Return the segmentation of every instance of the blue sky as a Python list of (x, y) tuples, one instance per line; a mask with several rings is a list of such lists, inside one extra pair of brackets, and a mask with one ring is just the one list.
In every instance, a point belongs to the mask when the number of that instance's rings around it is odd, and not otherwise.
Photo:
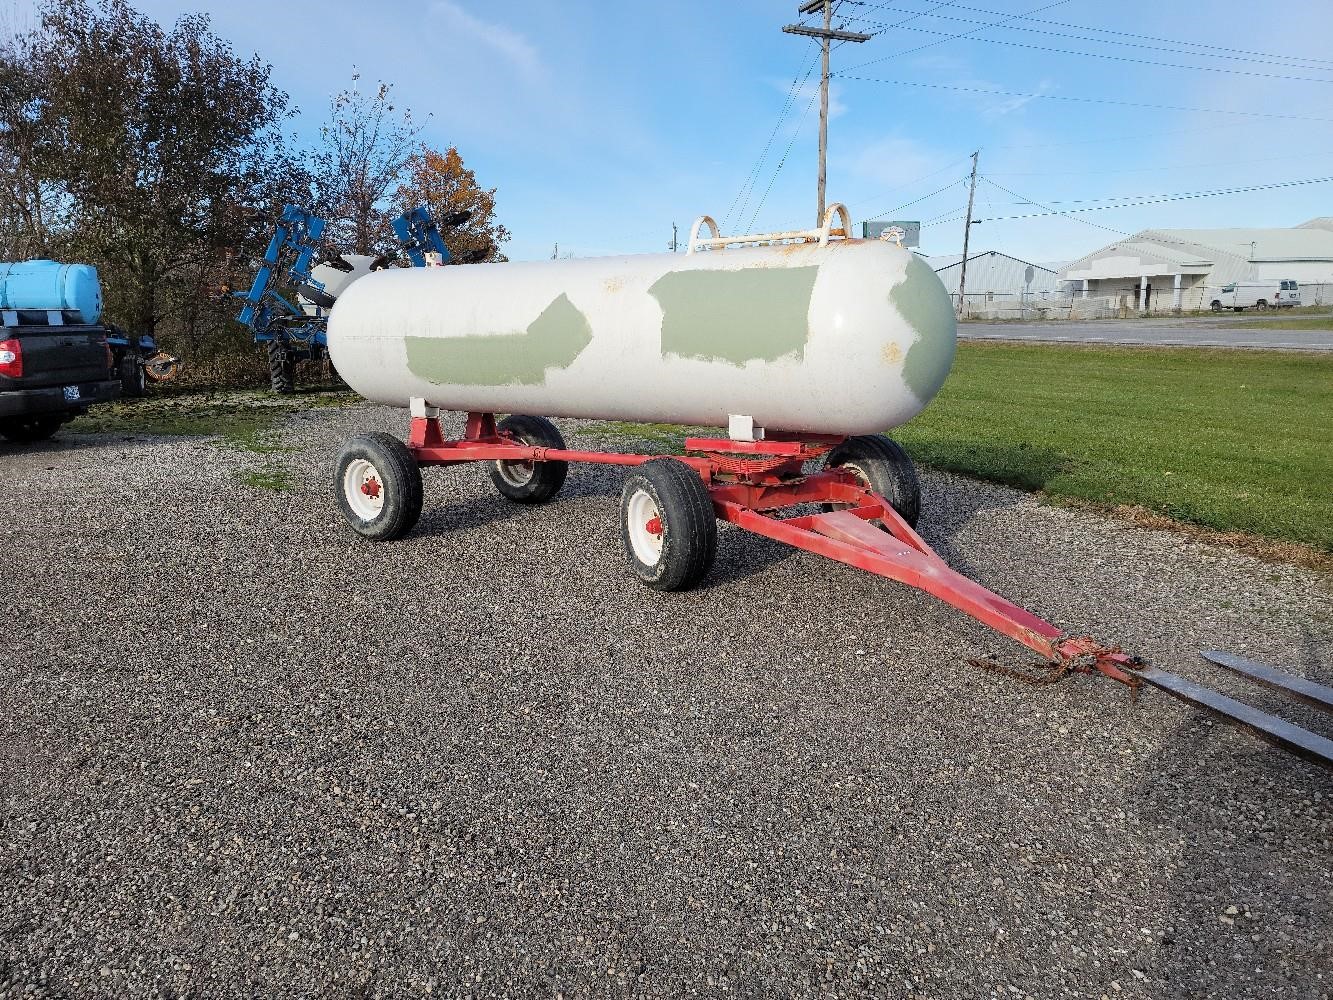
[[(1187, 12), (1146, 0), (1000, 0), (841, 2), (837, 23), (878, 35), (865, 44), (840, 46), (834, 58), (833, 113), (830, 128), (829, 195), (848, 204), (855, 220), (880, 215), (926, 221), (921, 249), (932, 254), (960, 252), (968, 153), (981, 147), (981, 182), (972, 245), (1038, 261), (1069, 260), (1115, 239), (1115, 234), (1153, 226), (1188, 227), (1290, 225), (1333, 211), (1333, 183), (1132, 207), (1023, 220), (995, 219), (1044, 211), (1024, 199), (1062, 210), (1075, 200), (1169, 194), (1333, 176), (1333, 4), (1325, 0), (1219, 1)], [(815, 43), (779, 30), (796, 19), (797, 0), (657, 0), (653, 2), (406, 0), (201, 4), (139, 0), (138, 8), (167, 23), (186, 10), (208, 10), (218, 33), (273, 63), (275, 81), (304, 113), (298, 127), (312, 134), (356, 66), (365, 81), (389, 80), (400, 103), (429, 118), (423, 138), (434, 145), (456, 144), (483, 184), (497, 187), (499, 216), (515, 235), (507, 251), (513, 260), (550, 256), (554, 244), (576, 256), (665, 250), (674, 220), (684, 236), (697, 215), (729, 216), (724, 231), (785, 229), (814, 223), (817, 131), (816, 66), (779, 124), (789, 93), (815, 57)], [(985, 94), (978, 90), (1121, 101), (1119, 105)], [(1284, 118), (1133, 107), (1132, 103), (1243, 111)], [(24, 21), (38, 5), (31, 0), (2, 0)], [(772, 144), (748, 199), (745, 184), (772, 135)], [(1062, 54), (1019, 46), (1044, 46), (1117, 58)], [(855, 76), (928, 86), (867, 82)]]

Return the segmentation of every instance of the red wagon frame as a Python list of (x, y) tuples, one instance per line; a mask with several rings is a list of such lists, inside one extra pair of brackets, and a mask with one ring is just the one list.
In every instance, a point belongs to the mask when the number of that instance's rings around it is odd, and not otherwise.
[[(558, 462), (637, 466), (669, 456), (695, 470), (706, 487), (717, 518), (758, 534), (924, 591), (1042, 656), (1050, 670), (1042, 679), (1074, 673), (1099, 673), (1136, 691), (1146, 684), (1213, 713), (1308, 761), (1333, 768), (1333, 741), (1158, 667), (1091, 637), (1073, 636), (949, 567), (890, 503), (849, 471), (835, 467), (807, 472), (808, 463), (828, 454), (846, 438), (798, 434), (753, 441), (698, 437), (685, 439), (684, 454), (668, 456), (546, 447), (528, 444), (498, 429), (493, 413), (467, 413), (463, 438), (448, 440), (434, 411), (412, 418), (407, 448), (417, 466), (450, 466), (472, 462)], [(1265, 665), (1220, 651), (1203, 651), (1202, 656), (1247, 678), (1319, 708), (1333, 711), (1333, 689)], [(793, 508), (821, 504), (822, 512), (788, 514)]]

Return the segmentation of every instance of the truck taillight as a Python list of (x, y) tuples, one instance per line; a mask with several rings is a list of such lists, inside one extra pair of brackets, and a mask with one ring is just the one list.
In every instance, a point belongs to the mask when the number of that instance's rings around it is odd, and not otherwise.
[(0, 340), (0, 374), (12, 378), (20, 378), (23, 372), (21, 344), (17, 339)]

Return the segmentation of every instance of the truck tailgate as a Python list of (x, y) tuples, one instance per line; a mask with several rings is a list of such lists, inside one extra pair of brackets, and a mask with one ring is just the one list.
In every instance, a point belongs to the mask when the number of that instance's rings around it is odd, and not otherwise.
[(106, 343), (106, 330), (103, 326), (57, 326), (0, 327), (0, 340), (15, 339), (19, 340), (22, 357), (22, 378), (10, 379), (0, 376), (0, 391), (7, 389), (30, 389), (104, 380), (110, 378), (110, 363)]

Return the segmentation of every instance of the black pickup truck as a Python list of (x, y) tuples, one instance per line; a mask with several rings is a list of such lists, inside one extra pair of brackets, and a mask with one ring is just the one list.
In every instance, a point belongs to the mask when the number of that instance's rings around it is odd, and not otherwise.
[[(122, 380), (113, 376), (114, 360), (108, 341), (108, 328), (101, 325), (50, 323), (60, 316), (27, 316), (23, 312), (5, 311), (0, 329), (0, 436), (20, 443), (50, 438), (63, 424), (84, 413), (93, 404), (121, 396)], [(23, 322), (40, 318), (46, 322)]]

